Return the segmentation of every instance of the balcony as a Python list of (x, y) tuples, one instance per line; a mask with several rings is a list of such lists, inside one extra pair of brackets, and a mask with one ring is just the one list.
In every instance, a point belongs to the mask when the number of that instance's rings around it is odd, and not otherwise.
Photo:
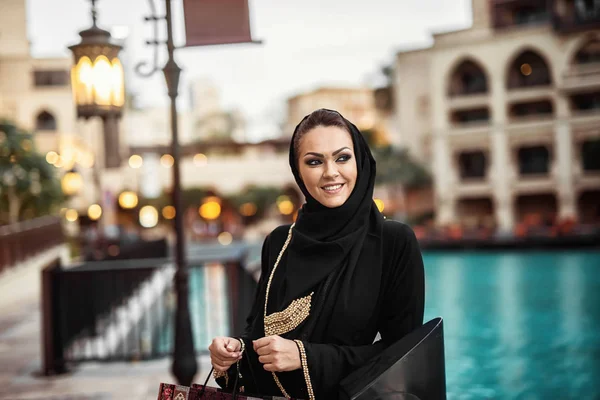
[(583, 138), (596, 135), (600, 129), (600, 110), (596, 110), (592, 109), (593, 110), (580, 111), (582, 110), (576, 111), (577, 110), (572, 111), (572, 115), (570, 119), (571, 126), (574, 136)]
[(580, 191), (591, 190), (597, 190), (600, 186), (600, 171), (589, 171), (578, 168), (574, 174), (575, 186), (576, 190)]
[(477, 94), (470, 94), (458, 96), (453, 96), (448, 98), (447, 101), (448, 107), (451, 109), (475, 109), (483, 107), (490, 107), (489, 100), (490, 102), (490, 97), (488, 93), (479, 93)]
[(554, 88), (548, 84), (544, 86), (537, 86), (516, 88), (509, 90), (506, 94), (506, 100), (510, 103), (527, 102), (531, 102), (545, 99), (552, 98), (554, 94)]
[(518, 194), (532, 194), (541, 193), (554, 192), (556, 188), (556, 181), (553, 174), (523, 174), (517, 175), (517, 178), (513, 182), (513, 189)]
[(455, 182), (456, 194), (459, 197), (466, 198), (481, 197), (490, 195), (493, 191), (493, 187), (488, 176), (480, 179), (472, 178), (460, 178)]
[(458, 124), (453, 124), (449, 129), (448, 133), (451, 138), (451, 143), (454, 143), (458, 145), (468, 145), (475, 142), (480, 143), (487, 143), (488, 140), (491, 134), (491, 126), (489, 122), (470, 122), (472, 123)]
[(509, 142), (514, 145), (548, 143), (553, 143), (554, 139), (555, 122), (554, 118), (541, 118), (528, 117), (526, 118), (520, 118), (517, 120), (510, 121), (506, 128), (506, 132), (509, 137)]
[(575, 64), (570, 66), (563, 75), (563, 81), (559, 88), (561, 90), (568, 93), (583, 91), (587, 91), (600, 88), (600, 63), (592, 63), (588, 64)]

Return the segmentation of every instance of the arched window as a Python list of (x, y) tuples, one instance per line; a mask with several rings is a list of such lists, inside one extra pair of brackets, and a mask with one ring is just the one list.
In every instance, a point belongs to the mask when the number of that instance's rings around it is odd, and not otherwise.
[(52, 114), (46, 111), (41, 111), (36, 118), (36, 130), (41, 131), (54, 131), (57, 129), (57, 125), (56, 120)]
[(595, 38), (586, 42), (578, 51), (575, 56), (574, 62), (577, 64), (583, 64), (600, 63), (600, 39)]
[(481, 67), (473, 61), (467, 60), (458, 65), (455, 69), (450, 78), (449, 95), (452, 96), (481, 93), (486, 93), (488, 90), (486, 75)]
[(551, 84), (551, 76), (549, 68), (545, 60), (538, 54), (532, 51), (525, 51), (518, 56), (511, 64), (509, 68), (507, 86), (509, 89), (549, 85)]

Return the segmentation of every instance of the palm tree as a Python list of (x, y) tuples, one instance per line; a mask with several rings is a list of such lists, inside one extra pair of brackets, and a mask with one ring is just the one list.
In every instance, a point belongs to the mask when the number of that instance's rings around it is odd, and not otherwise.
[(0, 223), (15, 223), (21, 220), (33, 218), (56, 212), (58, 208), (65, 199), (54, 167), (47, 162), (44, 156), (36, 152), (32, 135), (7, 121), (0, 121)]

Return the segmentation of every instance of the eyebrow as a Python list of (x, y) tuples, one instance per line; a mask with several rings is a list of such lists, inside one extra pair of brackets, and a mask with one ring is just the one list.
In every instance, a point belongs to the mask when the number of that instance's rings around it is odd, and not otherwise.
[[(324, 155), (320, 153), (312, 152), (307, 152), (304, 156), (312, 155), (317, 157), (324, 158)], [(350, 150), (350, 148), (348, 147), (343, 147), (333, 152), (332, 155), (335, 156), (341, 152), (346, 149)]]

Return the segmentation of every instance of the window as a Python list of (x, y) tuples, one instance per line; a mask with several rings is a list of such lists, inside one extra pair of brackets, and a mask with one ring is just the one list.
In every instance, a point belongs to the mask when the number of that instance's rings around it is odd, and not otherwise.
[(459, 164), (460, 176), (463, 179), (475, 179), (484, 178), (486, 174), (486, 159), (485, 154), (481, 151), (475, 151), (473, 152), (464, 152), (460, 154), (458, 160)]
[(544, 23), (550, 20), (549, 2), (546, 0), (495, 0), (492, 5), (493, 19), (493, 26), (498, 29), (507, 28), (513, 26), (519, 26)]
[(583, 94), (575, 95), (571, 97), (571, 102), (572, 110), (577, 111), (581, 111), (600, 110), (600, 92), (594, 92), (592, 93), (587, 93)]
[(515, 25), (523, 25), (534, 24), (547, 21), (549, 16), (545, 6), (543, 5), (539, 6), (524, 6), (516, 9), (513, 14), (513, 20)]
[(550, 71), (546, 63), (542, 57), (536, 53), (531, 51), (525, 51), (513, 61), (509, 68), (507, 87), (510, 89), (528, 87), (550, 85), (551, 83), (551, 78)]
[(52, 114), (46, 111), (42, 111), (36, 118), (36, 130), (41, 131), (55, 131), (57, 128), (56, 120)]
[(487, 93), (487, 80), (482, 68), (472, 61), (463, 61), (455, 70), (451, 77), (450, 88), (449, 92), (450, 96), (483, 93)]
[(578, 64), (583, 64), (600, 63), (600, 40), (594, 39), (586, 43), (577, 53), (575, 57), (575, 62)]
[(490, 119), (489, 112), (488, 108), (482, 108), (478, 109), (475, 109), (456, 111), (452, 113), (452, 122), (456, 124), (466, 124), (473, 123), (486, 122)]
[(600, 139), (593, 140), (584, 141), (582, 145), (581, 155), (583, 166), (584, 171), (600, 171)]
[(553, 106), (551, 101), (547, 100), (543, 101), (518, 103), (513, 104), (510, 108), (510, 116), (519, 118), (534, 116), (545, 116), (552, 115), (553, 111)]
[(523, 147), (518, 150), (519, 171), (521, 175), (536, 174), (547, 174), (549, 171), (550, 156), (547, 148), (543, 146), (535, 146), (533, 147)]
[(34, 85), (37, 87), (60, 86), (65, 86), (69, 85), (70, 76), (68, 71), (60, 70), (35, 70), (34, 73)]

